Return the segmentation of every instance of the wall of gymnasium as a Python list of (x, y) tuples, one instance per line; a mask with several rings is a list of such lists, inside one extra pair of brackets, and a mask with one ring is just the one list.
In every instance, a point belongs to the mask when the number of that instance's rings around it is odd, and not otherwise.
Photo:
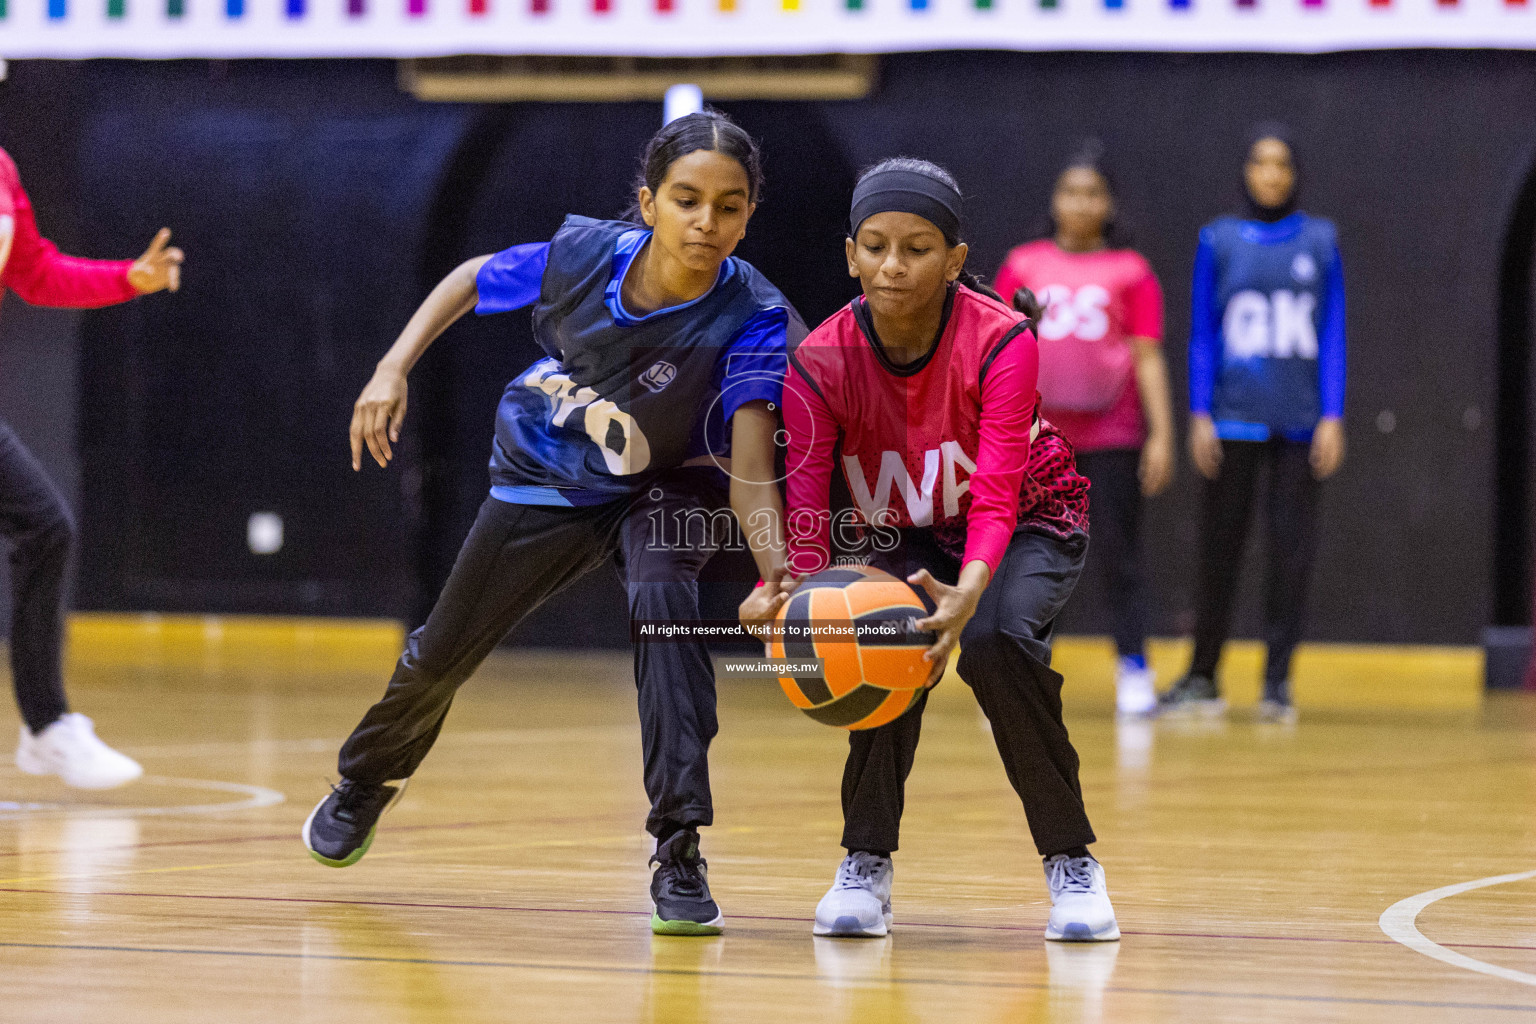
[[(534, 356), (526, 323), (516, 315), (463, 323), (436, 347), (413, 377), (412, 422), (396, 469), (349, 472), (344, 437), (351, 402), (374, 362), (434, 279), (464, 257), (549, 234), (565, 210), (613, 214), (623, 205), (635, 153), (659, 118), (655, 105), (473, 106), (422, 105), (397, 92), (388, 62), (20, 62), (0, 92), (0, 142), (17, 156), (48, 230), (87, 253), (130, 255), (164, 222), (190, 256), (183, 293), (82, 316), (10, 309), (0, 318), (1, 410), (79, 489), (84, 548), (79, 594), (82, 607), (421, 616), (484, 494), (490, 418), (504, 381)], [(1189, 266), (1199, 225), (1239, 203), (1238, 166), (1245, 127), (1258, 118), (1286, 118), (1301, 137), (1305, 206), (1339, 221), (1350, 288), (1350, 461), (1325, 494), (1326, 527), (1309, 632), (1320, 639), (1472, 643), (1492, 615), (1497, 301), (1502, 237), (1534, 143), (1526, 114), (1536, 89), (1536, 54), (1473, 52), (1398, 52), (1323, 56), (1042, 54), (907, 55), (885, 59), (879, 91), (853, 103), (726, 104), (765, 144), (770, 189), (744, 249), (815, 322), (852, 294), (840, 265), (841, 223), (856, 167), (899, 151), (945, 162), (970, 193), (972, 259), (986, 271), (1037, 228), (1055, 168), (1086, 134), (1106, 139), (1118, 171), (1126, 219), (1165, 283), (1175, 396), (1183, 395)], [(1148, 506), (1147, 557), (1158, 633), (1187, 629), (1192, 598), (1198, 486), (1185, 458), (1176, 488)], [(608, 573), (594, 574), (525, 626), (523, 640), (560, 643), (579, 613), (592, 643), (623, 643), (622, 594)], [(277, 511), (287, 526), (283, 551), (258, 557), (246, 549), (246, 520), (253, 511)], [(739, 556), (713, 565), (705, 602), (723, 614), (747, 568)], [(1093, 578), (1062, 628), (1103, 630)], [(1255, 634), (1263, 592), (1250, 571), (1238, 628)]]

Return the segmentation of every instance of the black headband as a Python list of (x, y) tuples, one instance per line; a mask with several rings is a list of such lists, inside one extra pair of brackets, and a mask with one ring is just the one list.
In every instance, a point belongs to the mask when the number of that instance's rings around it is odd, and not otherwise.
[(952, 246), (958, 244), (960, 236), (961, 196), (954, 188), (928, 175), (909, 170), (891, 169), (872, 173), (859, 182), (854, 191), (850, 216), (850, 235), (855, 235), (864, 221), (875, 214), (885, 212), (901, 212), (914, 214), (930, 221), (942, 232), (947, 243)]

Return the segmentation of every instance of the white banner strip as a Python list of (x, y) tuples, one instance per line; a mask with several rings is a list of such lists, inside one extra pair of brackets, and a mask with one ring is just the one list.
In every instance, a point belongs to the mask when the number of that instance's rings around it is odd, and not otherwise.
[(0, 21), (0, 58), (57, 58), (426, 57), (458, 54), (683, 56), (890, 52), (939, 49), (1257, 51), (1307, 52), (1408, 47), (1536, 48), (1536, 0), (1327, 0), (1311, 6), (1304, 0), (1192, 0), (1182, 8), (1167, 0), (1055, 0), (1055, 7), (1031, 0), (922, 0), (862, 0), (862, 8), (850, 9), (849, 0), (6, 0)]

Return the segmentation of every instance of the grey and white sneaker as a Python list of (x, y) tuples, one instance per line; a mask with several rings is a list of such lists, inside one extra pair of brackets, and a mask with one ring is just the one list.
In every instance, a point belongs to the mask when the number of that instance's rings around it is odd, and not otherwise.
[(1257, 708), (1256, 717), (1259, 722), (1287, 725), (1295, 724), (1298, 716), (1291, 697), (1291, 682), (1287, 679), (1275, 681), (1265, 680), (1263, 696)]
[(1046, 941), (1098, 942), (1119, 940), (1120, 935), (1113, 907), (1109, 899), (1103, 868), (1093, 857), (1073, 858), (1062, 854), (1045, 859), (1044, 866), (1053, 905), (1045, 933)]
[(1182, 678), (1158, 698), (1156, 713), (1159, 717), (1193, 717), (1216, 718), (1225, 714), (1227, 706), (1212, 679), (1204, 676), (1190, 675)]
[(864, 851), (850, 852), (839, 867), (834, 884), (817, 905), (813, 934), (819, 936), (842, 937), (884, 937), (893, 923), (891, 897), (893, 866), (891, 859)]

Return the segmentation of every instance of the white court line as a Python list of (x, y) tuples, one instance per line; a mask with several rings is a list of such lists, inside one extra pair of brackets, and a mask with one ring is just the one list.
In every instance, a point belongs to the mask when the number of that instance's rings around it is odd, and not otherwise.
[(1460, 968), (1527, 985), (1536, 986), (1536, 974), (1529, 973), (1484, 962), (1446, 948), (1428, 939), (1417, 928), (1416, 919), (1423, 910), (1439, 900), (1481, 888), (1536, 878), (1536, 870), (1479, 879), (1446, 886), (1404, 899), (1388, 908), (1379, 919), (1379, 927), (1390, 938), (1422, 954)]
[(281, 792), (261, 786), (212, 780), (156, 776), (144, 776), (139, 782), (178, 788), (242, 794), (244, 799), (216, 803), (145, 807), (129, 805), (113, 806), (82, 806), (65, 803), (24, 803), (0, 802), (0, 820), (12, 820), (49, 815), (66, 815), (72, 817), (133, 817), (189, 814), (198, 815), (269, 807), (283, 803), (287, 797)]

